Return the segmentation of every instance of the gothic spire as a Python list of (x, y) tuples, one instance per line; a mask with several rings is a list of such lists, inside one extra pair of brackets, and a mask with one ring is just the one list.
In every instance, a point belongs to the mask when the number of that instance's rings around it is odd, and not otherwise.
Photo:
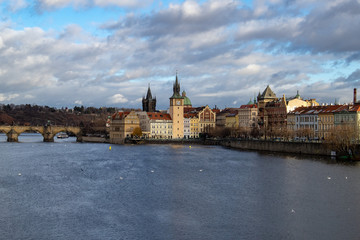
[(179, 84), (177, 73), (176, 74), (176, 79), (174, 84), (173, 85), (173, 94), (171, 98), (182, 98), (180, 94), (180, 82)]
[(152, 95), (150, 87), (150, 83), (149, 82), (147, 94), (146, 98), (147, 100), (152, 99)]

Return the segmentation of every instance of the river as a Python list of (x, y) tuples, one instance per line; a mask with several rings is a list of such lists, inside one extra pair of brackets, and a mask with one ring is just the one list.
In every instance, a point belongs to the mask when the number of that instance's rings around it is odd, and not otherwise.
[(340, 163), (328, 159), (239, 151), (216, 146), (160, 145), (115, 145), (105, 144), (76, 143), (76, 138), (56, 139), (54, 143), (43, 143), (41, 135), (23, 134), (19, 137), (19, 143), (7, 143), (5, 135), (0, 135), (0, 239), (117, 239), (142, 240), (153, 239), (176, 240), (279, 239), (360, 239), (360, 165)]

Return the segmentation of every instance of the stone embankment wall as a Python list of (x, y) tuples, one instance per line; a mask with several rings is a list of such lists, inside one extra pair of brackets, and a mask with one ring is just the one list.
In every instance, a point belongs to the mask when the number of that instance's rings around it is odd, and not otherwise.
[(269, 141), (235, 140), (229, 140), (227, 141), (225, 140), (220, 143), (224, 146), (228, 147), (245, 150), (269, 151), (286, 153), (305, 154), (314, 155), (331, 156), (331, 150), (327, 148), (324, 144), (320, 143), (295, 142), (285, 142)]
[[(184, 139), (178, 140), (172, 139), (164, 140), (149, 139), (144, 140), (136, 141), (125, 141), (125, 143), (138, 144), (185, 144), (220, 145), (226, 147), (243, 150), (264, 151), (284, 153), (299, 154), (303, 154), (323, 156), (332, 156), (332, 150), (328, 148), (325, 144), (321, 143), (301, 142), (291, 142), (273, 141), (251, 140), (227, 139), (216, 140), (212, 139)], [(360, 151), (360, 145), (358, 145), (356, 152), (359, 153)]]
[(82, 138), (82, 142), (95, 143), (107, 143), (109, 142), (108, 139), (103, 138), (105, 137), (95, 137), (83, 136)]

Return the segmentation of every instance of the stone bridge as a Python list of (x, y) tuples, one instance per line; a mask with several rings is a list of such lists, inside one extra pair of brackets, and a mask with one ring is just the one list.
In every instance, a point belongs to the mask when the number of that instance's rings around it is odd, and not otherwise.
[(0, 132), (6, 133), (7, 137), (7, 141), (10, 142), (16, 142), (18, 141), (18, 137), (21, 133), (28, 132), (37, 132), (41, 134), (42, 134), (44, 143), (45, 142), (54, 142), (54, 137), (57, 133), (62, 132), (67, 132), (72, 133), (77, 136), (77, 141), (80, 142), (82, 141), (81, 127), (57, 126), (0, 126)]

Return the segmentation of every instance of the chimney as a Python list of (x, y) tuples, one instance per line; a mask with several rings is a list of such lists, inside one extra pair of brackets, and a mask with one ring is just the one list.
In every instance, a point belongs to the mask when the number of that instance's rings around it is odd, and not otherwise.
[(354, 88), (354, 93), (353, 102), (354, 106), (357, 102), (357, 90), (358, 89)]

